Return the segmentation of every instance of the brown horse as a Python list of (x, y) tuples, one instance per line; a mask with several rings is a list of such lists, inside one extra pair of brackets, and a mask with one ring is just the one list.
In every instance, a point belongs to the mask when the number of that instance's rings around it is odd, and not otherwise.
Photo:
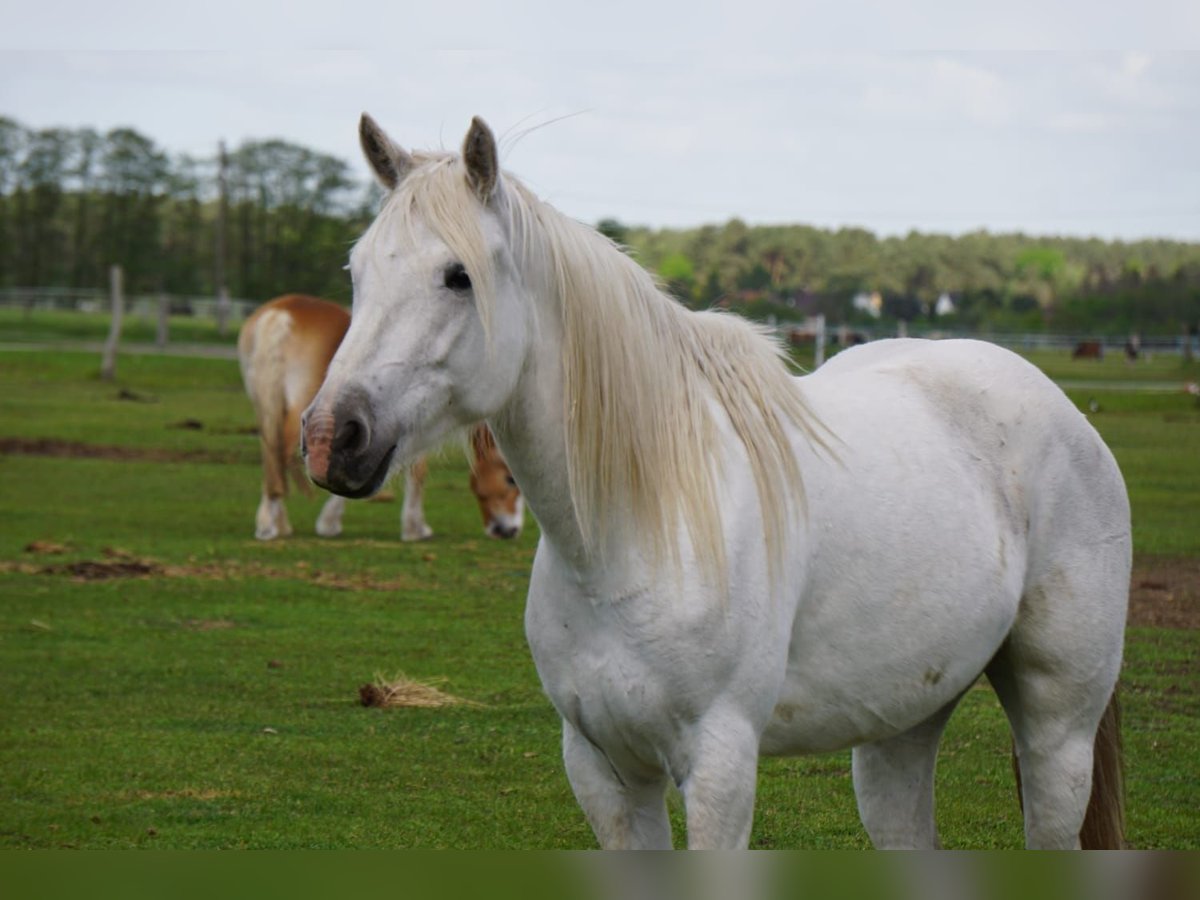
[[(262, 453), (263, 473), (262, 497), (256, 516), (255, 536), (264, 541), (293, 533), (284, 503), (288, 488), (288, 472), (301, 491), (310, 495), (312, 488), (297, 458), (301, 416), (324, 380), (327, 368), (350, 324), (349, 312), (332, 302), (293, 293), (265, 302), (243, 323), (238, 342), (238, 356), (245, 387), (255, 409)], [(487, 535), (499, 538), (515, 538), (523, 525), (523, 502), (516, 484), (486, 425), (478, 423), (471, 432), (472, 469), (470, 486), (478, 501)], [(401, 540), (420, 540), (433, 536), (423, 512), (423, 489), (428, 467), (423, 457), (407, 470), (401, 524)], [(316, 520), (316, 534), (328, 537), (340, 535), (345, 498), (331, 495)]]
[(1076, 344), (1072, 352), (1072, 359), (1092, 359), (1103, 360), (1104, 356), (1104, 344), (1100, 341), (1081, 341)]

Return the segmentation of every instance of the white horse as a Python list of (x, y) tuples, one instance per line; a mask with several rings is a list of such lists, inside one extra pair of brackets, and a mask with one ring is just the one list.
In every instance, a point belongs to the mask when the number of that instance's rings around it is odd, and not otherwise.
[(1027, 846), (1065, 848), (1122, 841), (1115, 687), (1121, 661), (1131, 556), (1129, 506), (1118, 466), (1094, 430), (1050, 380), (1017, 356), (983, 342), (886, 341), (844, 352), (811, 377), (791, 378), (775, 344), (736, 316), (686, 311), (604, 236), (559, 214), (498, 168), (494, 135), (474, 119), (460, 154), (408, 154), (365, 115), (360, 128), (365, 155), (390, 196), (352, 254), (353, 322), (305, 419), (310, 477), (337, 493), (363, 496), (452, 428), (486, 418), (542, 528), (526, 608), (527, 637), (544, 687), (561, 716), (567, 777), (602, 847), (671, 847), (665, 790), (673, 782), (684, 796), (689, 847), (745, 847), (751, 830), (758, 756), (852, 749), (859, 812), (872, 842), (881, 847), (935, 847), (934, 766), (940, 734), (961, 695), (986, 672), (1010, 720), (1019, 764)]

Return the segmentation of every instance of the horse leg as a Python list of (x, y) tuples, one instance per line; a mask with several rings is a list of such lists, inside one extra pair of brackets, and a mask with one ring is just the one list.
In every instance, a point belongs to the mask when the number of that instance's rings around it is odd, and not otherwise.
[(401, 524), (401, 540), (406, 541), (416, 541), (428, 539), (433, 535), (432, 529), (426, 523), (423, 510), (423, 489), (427, 474), (427, 463), (423, 457), (414, 462), (406, 471), (405, 480), (405, 494), (403, 504)]
[(291, 535), (292, 531), (284, 503), (287, 492), (286, 471), (286, 461), (290, 446), (285, 443), (281, 447), (279, 442), (282, 435), (271, 433), (265, 429), (260, 429), (260, 444), (263, 467), (262, 497), (256, 515), (255, 537), (261, 540), (270, 540)]
[(987, 674), (1007, 714), (1012, 729), (1021, 801), (1024, 813), (1026, 846), (1032, 849), (1079, 849), (1085, 818), (1090, 815), (1096, 735), (1113, 689), (1113, 680), (1103, 674), (1091, 685), (1084, 678), (1065, 678), (1061, 673), (1028, 663), (1027, 657), (1009, 643), (988, 667)]
[(318, 535), (324, 537), (336, 537), (342, 533), (342, 518), (347, 498), (337, 495), (331, 495), (323, 506), (316, 522), (315, 530)]
[(635, 781), (617, 774), (607, 757), (568, 722), (563, 720), (563, 756), (568, 779), (575, 795), (602, 849), (672, 849), (671, 828), (666, 808), (665, 793), (668, 782), (666, 776)]
[(879, 849), (935, 849), (940, 847), (935, 820), (934, 787), (935, 764), (941, 736), (959, 697), (930, 717), (906, 732), (884, 740), (855, 747), (852, 752), (852, 775), (860, 818), (874, 846)]
[(686, 810), (688, 849), (746, 849), (750, 838), (755, 800), (759, 743), (758, 734), (750, 724), (737, 715), (710, 714), (698, 724), (696, 742), (692, 749), (692, 761), (689, 770), (680, 783)]

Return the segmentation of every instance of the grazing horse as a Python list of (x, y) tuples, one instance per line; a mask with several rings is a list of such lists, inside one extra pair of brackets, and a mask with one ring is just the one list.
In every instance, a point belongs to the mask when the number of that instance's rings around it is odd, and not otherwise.
[(459, 153), (407, 153), (364, 115), (359, 132), (367, 159), (389, 193), (377, 217), (353, 250), (354, 319), (305, 418), (308, 473), (318, 484), (351, 497), (370, 494), (400, 465), (464, 422), (487, 419), (541, 528), (525, 611), (526, 634), (544, 688), (562, 718), (564, 763), (571, 786), (603, 848), (672, 846), (665, 792), (672, 782), (683, 796), (690, 847), (745, 847), (751, 831), (758, 756), (852, 749), (852, 773), (861, 819), (877, 847), (935, 847), (934, 772), (939, 737), (956, 703), (986, 673), (1010, 721), (1018, 762), (1028, 847), (1117, 846), (1121, 825), (1115, 686), (1121, 662), (1132, 554), (1126, 487), (1112, 456), (1086, 419), (1039, 370), (1005, 349), (977, 341), (888, 340), (849, 349), (808, 377), (794, 378), (765, 333), (731, 314), (691, 312), (667, 297), (646, 272), (602, 235), (558, 213), (498, 166), (493, 132), (476, 118)]
[[(320, 299), (291, 293), (263, 304), (246, 320), (239, 335), (238, 356), (245, 387), (255, 409), (263, 460), (263, 493), (256, 517), (256, 537), (265, 541), (293, 533), (284, 504), (289, 468), (296, 485), (307, 494), (312, 491), (298, 463), (296, 451), (300, 435), (300, 415), (319, 389), (327, 367), (350, 324), (350, 316), (341, 306)], [(523, 524), (523, 499), (486, 425), (478, 424), (471, 430), (472, 469), (470, 483), (480, 507), (487, 535), (499, 538), (515, 538)], [(407, 470), (401, 528), (402, 540), (420, 540), (433, 536), (423, 512), (423, 491), (428, 465), (419, 456)], [(316, 533), (327, 538), (341, 534), (345, 498), (336, 495), (329, 497), (316, 521)]]

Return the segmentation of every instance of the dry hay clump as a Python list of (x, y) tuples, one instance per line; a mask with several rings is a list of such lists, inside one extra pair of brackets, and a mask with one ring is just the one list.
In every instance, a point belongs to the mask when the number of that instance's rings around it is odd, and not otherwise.
[(440, 690), (439, 685), (445, 683), (446, 679), (438, 679), (422, 682), (409, 679), (402, 675), (389, 679), (377, 674), (374, 682), (362, 685), (359, 689), (359, 700), (364, 707), (392, 708), (396, 707), (419, 708), (440, 708), (459, 705), (478, 707), (482, 704), (452, 695)]

